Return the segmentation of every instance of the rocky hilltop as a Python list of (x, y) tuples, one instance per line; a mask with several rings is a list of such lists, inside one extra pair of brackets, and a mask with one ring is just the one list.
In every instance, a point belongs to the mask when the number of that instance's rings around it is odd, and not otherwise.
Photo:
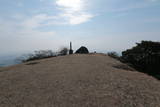
[(0, 107), (160, 107), (160, 82), (154, 78), (145, 74), (138, 72), (124, 64), (106, 55), (100, 54), (88, 54), (84, 55), (74, 54), (72, 55), (62, 56), (40, 60), (25, 63), (13, 66), (2, 68), (0, 68)]

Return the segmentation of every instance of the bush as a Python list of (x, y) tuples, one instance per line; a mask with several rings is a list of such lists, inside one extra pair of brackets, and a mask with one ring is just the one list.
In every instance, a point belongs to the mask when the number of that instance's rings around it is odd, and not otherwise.
[(132, 48), (122, 52), (122, 58), (124, 61), (125, 62), (132, 64), (135, 68), (143, 72), (145, 72), (149, 74), (158, 74), (159, 76), (160, 72), (160, 42), (144, 41), (140, 42), (142, 43), (137, 43), (137, 46), (136, 46)]
[(118, 53), (114, 52), (108, 52), (107, 55), (111, 57), (116, 59), (120, 59), (120, 55), (119, 57)]
[(36, 60), (47, 58), (48, 58), (56, 56), (57, 55), (50, 50), (39, 50), (41, 51), (36, 51), (32, 54), (23, 55), (23, 56), (18, 59), (22, 61), (22, 62), (26, 62)]
[(47, 58), (59, 56), (66, 55), (68, 54), (68, 49), (64, 47), (65, 48), (62, 48), (59, 52), (55, 53), (51, 50), (46, 50), (34, 51), (34, 53), (32, 54), (27, 54), (23, 55), (15, 60), (20, 63), (21, 62), (26, 62), (36, 60)]
[(65, 47), (60, 50), (58, 55), (64, 56), (62, 55), (67, 55), (69, 50), (67, 50), (69, 49)]

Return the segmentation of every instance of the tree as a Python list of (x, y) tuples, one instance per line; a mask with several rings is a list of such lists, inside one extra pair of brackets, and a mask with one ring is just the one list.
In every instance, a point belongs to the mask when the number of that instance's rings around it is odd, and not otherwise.
[(59, 55), (67, 55), (68, 53), (68, 48), (64, 47), (59, 51)]
[(142, 43), (135, 43), (137, 44), (136, 46), (132, 48), (122, 52), (122, 57), (123, 61), (131, 64), (136, 68), (139, 70), (143, 72), (147, 72), (149, 74), (160, 74), (160, 42), (144, 41), (140, 42)]

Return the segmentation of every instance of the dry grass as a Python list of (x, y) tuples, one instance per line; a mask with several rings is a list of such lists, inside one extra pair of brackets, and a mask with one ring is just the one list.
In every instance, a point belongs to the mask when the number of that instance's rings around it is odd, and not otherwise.
[(0, 68), (0, 76), (0, 107), (160, 107), (160, 82), (152, 77), (135, 71), (135, 72), (122, 69), (118, 69), (113, 66), (121, 65), (121, 63), (114, 59), (102, 54), (94, 54), (90, 55), (70, 55), (35, 61), (14, 66), (4, 68)]

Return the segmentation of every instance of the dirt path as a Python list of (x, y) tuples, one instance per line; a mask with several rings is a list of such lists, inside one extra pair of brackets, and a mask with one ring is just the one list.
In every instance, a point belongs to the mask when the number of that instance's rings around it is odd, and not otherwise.
[(139, 72), (126, 70), (119, 68), (126, 68), (128, 67), (118, 61), (107, 56), (96, 54), (92, 55), (74, 55), (61, 57), (57, 57), (48, 59), (31, 62), (10, 67), (0, 69), (0, 107), (160, 107), (160, 82), (152, 77)]

